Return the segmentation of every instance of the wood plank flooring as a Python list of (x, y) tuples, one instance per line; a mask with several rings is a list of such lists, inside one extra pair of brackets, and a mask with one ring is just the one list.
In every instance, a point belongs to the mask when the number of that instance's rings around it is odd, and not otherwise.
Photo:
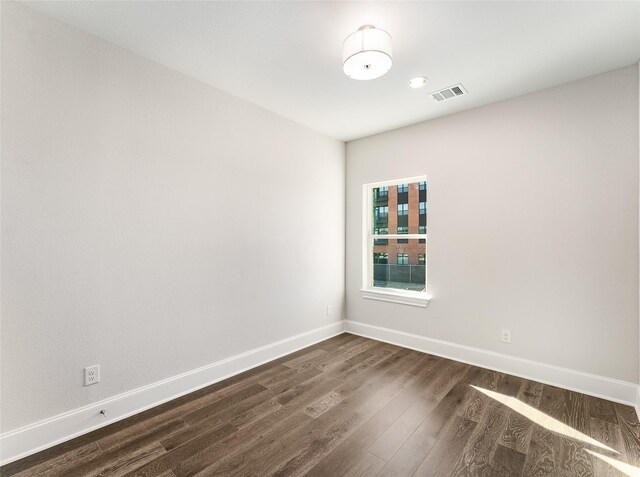
[(398, 477), (519, 476), (640, 477), (640, 422), (631, 407), (345, 333), (234, 377), (1, 468), (0, 475), (7, 477), (77, 477), (298, 476), (381, 476)]

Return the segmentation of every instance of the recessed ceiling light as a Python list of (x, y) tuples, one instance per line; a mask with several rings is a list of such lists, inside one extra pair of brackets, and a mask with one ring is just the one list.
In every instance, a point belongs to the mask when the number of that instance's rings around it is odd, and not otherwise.
[(368, 80), (377, 78), (385, 74), (392, 67), (391, 46), (391, 36), (385, 31), (378, 29), (371, 25), (364, 25), (346, 38), (343, 44), (343, 69), (345, 74), (352, 79), (363, 80)]
[(429, 80), (425, 77), (420, 76), (409, 79), (409, 83), (410, 87), (415, 88), (420, 88), (426, 85), (428, 81)]

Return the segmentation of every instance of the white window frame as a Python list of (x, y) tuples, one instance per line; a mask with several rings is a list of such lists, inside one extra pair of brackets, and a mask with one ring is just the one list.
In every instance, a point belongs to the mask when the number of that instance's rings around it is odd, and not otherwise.
[(373, 245), (374, 239), (372, 218), (373, 214), (373, 188), (396, 186), (402, 184), (408, 184), (416, 182), (427, 182), (427, 175), (366, 184), (363, 185), (363, 205), (362, 238), (363, 242), (362, 273), (362, 283), (361, 294), (363, 298), (415, 306), (420, 307), (427, 307), (431, 299), (428, 293), (427, 264), (427, 234), (388, 234), (383, 237), (386, 239), (425, 239), (425, 292), (377, 287), (373, 287)]

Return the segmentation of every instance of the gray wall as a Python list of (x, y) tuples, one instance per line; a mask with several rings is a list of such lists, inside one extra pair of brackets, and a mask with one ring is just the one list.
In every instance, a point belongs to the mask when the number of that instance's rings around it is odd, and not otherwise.
[[(344, 306), (344, 144), (45, 17), (17, 4), (2, 2), (2, 348), (2, 432), (342, 319)], [(83, 388), (82, 367), (97, 363), (102, 366), (102, 383)], [(326, 305), (333, 305), (333, 315), (327, 318)]]
[[(348, 319), (632, 382), (638, 382), (638, 65), (484, 107), (347, 143), (347, 313)], [(428, 175), (428, 288), (433, 298), (427, 309), (363, 299), (360, 295), (362, 262), (362, 184), (404, 177)], [(500, 343), (500, 329), (511, 329), (512, 345)]]

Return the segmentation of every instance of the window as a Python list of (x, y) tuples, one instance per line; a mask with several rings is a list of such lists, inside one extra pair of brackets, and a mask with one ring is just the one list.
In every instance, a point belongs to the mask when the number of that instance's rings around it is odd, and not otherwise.
[[(427, 198), (427, 183), (423, 181), (419, 183), (419, 185), (418, 198), (419, 202), (425, 202), (426, 204)], [(426, 211), (426, 206), (425, 209)]]
[[(398, 226), (397, 229), (397, 234), (400, 235), (408, 234), (409, 230), (408, 226)], [(397, 243), (400, 244), (404, 244), (408, 243), (408, 239), (397, 239)]]
[(388, 197), (388, 187), (380, 187), (373, 190), (376, 197), (377, 198), (384, 198)]
[(374, 264), (387, 264), (388, 262), (388, 253), (382, 252), (378, 252), (380, 253), (374, 253)]
[[(388, 227), (378, 227), (374, 228), (374, 235), (378, 236), (381, 235), (387, 235), (388, 233)], [(388, 240), (384, 239), (375, 239), (374, 242), (375, 245), (386, 245), (388, 244)]]
[[(365, 298), (388, 301), (425, 307), (429, 301), (426, 284), (426, 259), (427, 235), (426, 214), (427, 210), (426, 197), (426, 177), (419, 177), (412, 179), (408, 179), (365, 185), (364, 214), (365, 226), (364, 241), (363, 284), (362, 293)], [(398, 191), (397, 210), (397, 222), (394, 217), (389, 218), (389, 206), (394, 207), (395, 197), (388, 198), (389, 187)], [(421, 191), (420, 197), (408, 199), (408, 190)]]
[(388, 206), (381, 206), (377, 207), (374, 207), (374, 220), (379, 221), (388, 219)]

